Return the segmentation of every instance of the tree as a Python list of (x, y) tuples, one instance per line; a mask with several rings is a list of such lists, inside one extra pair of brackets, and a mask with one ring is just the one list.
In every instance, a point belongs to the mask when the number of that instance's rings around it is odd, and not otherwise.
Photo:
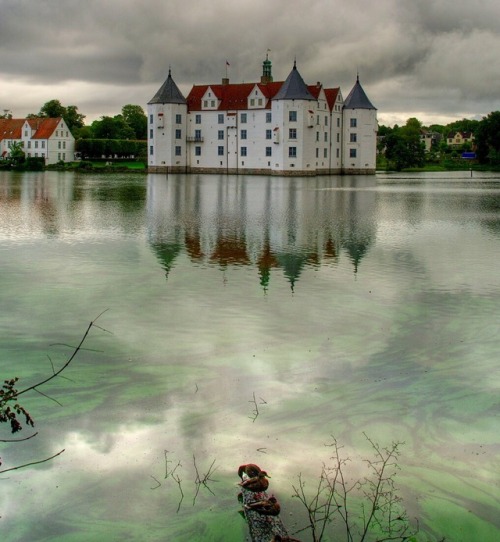
[(94, 121), (91, 126), (94, 139), (135, 139), (135, 134), (132, 128), (127, 123), (122, 115), (117, 115), (114, 117), (106, 116), (102, 116), (100, 120)]
[(422, 167), (425, 162), (425, 147), (421, 139), (421, 122), (414, 118), (407, 119), (406, 125), (400, 128), (395, 126), (391, 133), (385, 135), (386, 158), (393, 163), (396, 170), (400, 171), (405, 168), (418, 167)]
[(63, 117), (66, 112), (66, 108), (62, 106), (61, 101), (54, 99), (47, 102), (41, 107), (37, 117), (56, 118)]
[(122, 107), (122, 115), (125, 121), (135, 133), (135, 139), (142, 140), (147, 139), (147, 117), (142, 107), (138, 105), (128, 104)]
[(74, 105), (63, 106), (59, 100), (54, 99), (45, 103), (41, 108), (38, 114), (34, 115), (30, 114), (28, 118), (32, 117), (55, 118), (62, 117), (65, 121), (69, 129), (72, 133), (76, 130), (82, 128), (84, 124), (85, 115), (78, 112), (78, 107)]
[(481, 163), (488, 163), (492, 165), (500, 165), (500, 111), (496, 111), (490, 113), (487, 117), (483, 117), (482, 121), (479, 122), (475, 135), (477, 148), (477, 157)]

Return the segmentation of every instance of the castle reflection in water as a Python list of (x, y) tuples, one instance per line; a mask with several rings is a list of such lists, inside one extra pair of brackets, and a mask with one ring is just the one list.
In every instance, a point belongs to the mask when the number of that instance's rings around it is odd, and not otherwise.
[(267, 290), (273, 272), (284, 274), (293, 290), (303, 269), (308, 266), (319, 266), (331, 263), (338, 264), (340, 258), (347, 257), (356, 273), (376, 234), (375, 204), (376, 200), (375, 177), (358, 176), (319, 178), (291, 178), (224, 176), (179, 176), (149, 175), (147, 189), (148, 229), (149, 241), (167, 275), (172, 272), (177, 258), (184, 251), (194, 264), (218, 266), (222, 271), (230, 266), (253, 266), (257, 268), (261, 286)]
[(376, 233), (376, 178), (369, 176), (340, 176), (308, 178), (183, 175), (164, 175), (160, 174), (112, 176), (100, 175), (76, 175), (72, 173), (45, 172), (29, 174), (0, 173), (0, 230), (5, 238), (20, 236), (31, 239), (97, 236), (103, 240), (118, 235), (146, 235), (149, 244), (168, 276), (175, 271), (176, 261), (181, 255), (188, 257), (193, 265), (214, 266), (223, 271), (231, 266), (253, 266), (262, 288), (267, 289), (273, 274), (284, 276), (294, 290), (303, 268), (335, 264), (352, 266), (352, 273), (357, 273), (364, 256), (374, 242)]

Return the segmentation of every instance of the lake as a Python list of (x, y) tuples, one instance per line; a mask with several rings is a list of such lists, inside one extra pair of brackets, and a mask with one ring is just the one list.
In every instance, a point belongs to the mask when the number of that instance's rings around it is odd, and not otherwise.
[[(239, 512), (237, 466), (255, 462), (271, 474), (270, 489), (281, 501), (283, 521), (291, 534), (307, 526), (307, 513), (292, 492), (300, 474), (312, 494), (323, 465), (331, 465), (334, 437), (346, 462), (345, 477), (351, 484), (368, 474), (366, 459), (373, 458), (372, 442), (384, 448), (400, 442), (396, 486), (413, 525), (420, 524), (419, 541), (500, 541), (499, 469), (500, 174), (467, 172), (304, 178), (132, 174), (22, 173), (0, 172), (0, 371), (3, 379), (19, 376), (19, 390), (43, 380), (64, 364), (92, 321), (96, 320), (83, 347), (61, 376), (20, 398), (37, 423), (13, 436), (3, 423), (1, 439), (35, 437), (21, 442), (0, 442), (1, 470), (43, 460), (65, 450), (52, 460), (1, 474), (0, 527), (3, 542), (175, 541), (244, 541), (249, 532)], [(307, 530), (295, 535), (305, 541), (312, 539)]]

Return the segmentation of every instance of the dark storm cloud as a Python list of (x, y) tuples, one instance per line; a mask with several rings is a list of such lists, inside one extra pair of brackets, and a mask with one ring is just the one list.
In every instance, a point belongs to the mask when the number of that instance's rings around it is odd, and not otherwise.
[(218, 82), (225, 73), (226, 60), (230, 61), (229, 76), (232, 82), (258, 81), (266, 51), (270, 48), (275, 80), (285, 79), (296, 57), (302, 76), (310, 83), (319, 81), (329, 86), (340, 85), (345, 95), (350, 89), (358, 73), (383, 122), (398, 116), (404, 118), (419, 113), (425, 118), (479, 116), (500, 108), (500, 101), (496, 89), (500, 87), (500, 68), (496, 57), (500, 47), (500, 4), (495, 0), (479, 0), (473, 3), (462, 0), (377, 0), (315, 0), (290, 2), (283, 0), (184, 1), (178, 0), (88, 0), (84, 2), (71, 0), (0, 0), (0, 108), (9, 107), (23, 113), (36, 109), (48, 99), (64, 97), (91, 117), (118, 112), (124, 103), (139, 103), (144, 106), (164, 80), (170, 66), (178, 86), (186, 93), (193, 83)]

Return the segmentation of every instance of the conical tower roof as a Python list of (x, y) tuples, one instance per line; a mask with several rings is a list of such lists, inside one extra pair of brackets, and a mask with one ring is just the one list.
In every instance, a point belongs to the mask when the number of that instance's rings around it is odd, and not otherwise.
[(376, 109), (373, 105), (368, 98), (361, 85), (359, 81), (359, 76), (358, 74), (356, 82), (354, 86), (347, 97), (344, 103), (344, 109)]
[(171, 73), (170, 69), (166, 80), (152, 99), (147, 104), (186, 104), (186, 100), (173, 80)]
[(273, 100), (310, 100), (315, 101), (314, 96), (309, 91), (296, 66), (296, 62), (294, 62), (293, 68), (289, 75), (277, 93), (273, 98)]

